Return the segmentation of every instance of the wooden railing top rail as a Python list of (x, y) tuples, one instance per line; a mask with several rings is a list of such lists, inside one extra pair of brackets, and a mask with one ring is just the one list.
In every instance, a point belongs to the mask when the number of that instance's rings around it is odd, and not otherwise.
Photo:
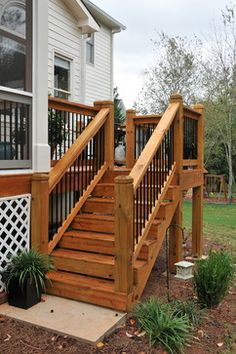
[(74, 162), (78, 156), (83, 150), (88, 143), (95, 135), (103, 125), (107, 118), (110, 111), (109, 108), (102, 108), (85, 130), (81, 134), (67, 152), (58, 162), (54, 168), (50, 171), (49, 178), (49, 192), (51, 192), (63, 176), (68, 169)]
[(61, 111), (59, 110), (64, 111), (72, 113), (82, 114), (86, 115), (95, 116), (99, 111), (99, 109), (92, 106), (81, 104), (66, 100), (58, 98), (53, 97), (49, 97), (48, 100), (48, 104), (49, 108), (55, 109)]
[(190, 118), (193, 119), (199, 119), (201, 117), (201, 113), (196, 111), (193, 109), (187, 106), (185, 106), (183, 107), (184, 111), (184, 117)]
[(159, 123), (155, 129), (151, 137), (148, 141), (145, 147), (130, 173), (130, 177), (132, 177), (134, 181), (133, 186), (134, 184), (134, 191), (135, 193), (146, 172), (157, 151), (160, 146), (165, 135), (172, 123), (175, 117), (180, 105), (179, 103), (173, 102), (175, 103), (170, 103), (167, 109), (163, 115)]

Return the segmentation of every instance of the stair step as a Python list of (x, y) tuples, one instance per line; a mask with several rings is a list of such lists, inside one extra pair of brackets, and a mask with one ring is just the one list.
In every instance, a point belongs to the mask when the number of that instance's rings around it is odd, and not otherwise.
[(113, 171), (110, 171), (104, 175), (101, 181), (103, 183), (114, 183), (114, 179), (118, 176), (125, 175), (129, 175), (131, 169), (126, 168), (122, 167), (123, 168), (115, 167)]
[(89, 213), (111, 214), (113, 215), (114, 213), (114, 199), (108, 198), (89, 198), (84, 205), (82, 209), (82, 212)]
[(97, 277), (109, 279), (114, 279), (114, 257), (111, 256), (98, 254), (71, 250), (58, 248), (52, 252), (52, 257), (56, 267), (56, 269), (65, 271)]
[(60, 271), (56, 271), (46, 274), (51, 281), (52, 285), (47, 288), (47, 293), (54, 295), (98, 305), (107, 307), (122, 311), (126, 311), (127, 307), (127, 298), (125, 294), (114, 292), (114, 282), (107, 280), (94, 278), (86, 276)]
[(94, 198), (95, 197), (114, 197), (114, 183), (99, 183), (95, 188), (92, 194)]
[(65, 233), (62, 238), (59, 244), (59, 247), (64, 248), (91, 252), (107, 254), (114, 255), (114, 235), (101, 233), (70, 230)]
[(71, 225), (72, 228), (78, 230), (91, 231), (105, 233), (114, 233), (114, 218), (113, 216), (90, 214), (82, 214), (75, 217), (75, 218)]

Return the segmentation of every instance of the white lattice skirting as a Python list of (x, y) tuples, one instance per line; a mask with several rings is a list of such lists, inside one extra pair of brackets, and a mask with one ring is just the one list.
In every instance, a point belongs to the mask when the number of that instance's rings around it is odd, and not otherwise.
[[(0, 271), (4, 269), (11, 256), (16, 255), (19, 251), (29, 249), (30, 233), (30, 213), (31, 195), (27, 194), (14, 197), (0, 198)], [(4, 286), (0, 278), (0, 291), (4, 289)]]

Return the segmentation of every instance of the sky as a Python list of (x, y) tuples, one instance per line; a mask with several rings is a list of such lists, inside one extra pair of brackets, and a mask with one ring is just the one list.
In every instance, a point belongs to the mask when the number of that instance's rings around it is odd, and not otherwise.
[(132, 107), (142, 86), (142, 74), (146, 68), (152, 64), (154, 56), (154, 51), (151, 39), (156, 39), (156, 31), (163, 31), (171, 35), (175, 35), (186, 36), (190, 38), (195, 34), (203, 40), (213, 31), (214, 24), (221, 15), (221, 10), (230, 4), (235, 3), (235, 1), (225, 0), (93, 0), (91, 1), (128, 28), (115, 36), (114, 43), (114, 85), (118, 87), (119, 93), (125, 104), (127, 109)]

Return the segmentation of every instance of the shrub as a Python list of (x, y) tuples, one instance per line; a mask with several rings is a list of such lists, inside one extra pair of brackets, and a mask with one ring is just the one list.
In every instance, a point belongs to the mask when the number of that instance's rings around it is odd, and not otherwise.
[(152, 298), (145, 302), (146, 303), (141, 303), (136, 306), (134, 313), (137, 318), (142, 329), (145, 330), (149, 338), (151, 346), (152, 345), (162, 344), (169, 353), (182, 352), (184, 346), (189, 336), (190, 325), (187, 316), (178, 317), (174, 315), (173, 311), (169, 304), (161, 304), (156, 300)]
[(197, 261), (193, 280), (195, 289), (197, 293), (198, 299), (202, 307), (211, 308), (217, 306), (221, 302), (225, 295), (228, 289), (233, 276), (234, 271), (234, 267), (232, 258), (228, 252), (223, 251), (219, 252), (215, 252), (211, 251), (207, 260), (201, 260)]
[(17, 280), (20, 287), (23, 290), (25, 284), (28, 278), (30, 282), (34, 282), (38, 293), (39, 294), (42, 289), (45, 290), (46, 273), (55, 268), (54, 267), (52, 261), (48, 255), (40, 253), (32, 249), (28, 251), (23, 251), (17, 255), (12, 257), (10, 261), (6, 267), (1, 273), (3, 280), (6, 284), (7, 289), (8, 289), (10, 282), (15, 279)]
[(197, 305), (196, 302), (190, 300), (186, 301), (183, 301), (177, 300), (173, 302), (172, 301), (171, 305), (173, 309), (173, 314), (178, 317), (188, 316), (187, 317), (190, 323), (194, 326), (195, 326), (199, 325), (203, 316), (202, 312)]

